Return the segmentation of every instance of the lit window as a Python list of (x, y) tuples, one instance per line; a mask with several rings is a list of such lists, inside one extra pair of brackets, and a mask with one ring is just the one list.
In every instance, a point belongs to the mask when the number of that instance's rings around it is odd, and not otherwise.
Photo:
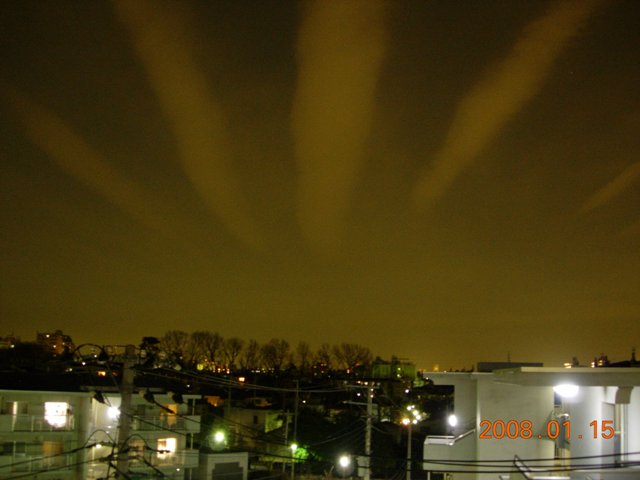
[(177, 446), (177, 441), (175, 437), (168, 438), (162, 438), (158, 439), (158, 445), (157, 449), (163, 452), (158, 455), (163, 456), (169, 454), (175, 453)]
[(67, 416), (69, 408), (69, 404), (65, 402), (45, 402), (45, 419), (50, 426), (59, 428), (64, 427), (67, 423)]

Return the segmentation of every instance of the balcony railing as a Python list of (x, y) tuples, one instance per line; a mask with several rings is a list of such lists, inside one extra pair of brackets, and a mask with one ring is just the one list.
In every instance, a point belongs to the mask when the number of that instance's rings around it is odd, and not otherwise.
[(131, 429), (134, 431), (157, 431), (164, 430), (171, 431), (175, 430), (189, 432), (196, 432), (200, 430), (200, 416), (133, 416), (131, 423)]
[(0, 466), (3, 472), (9, 471), (14, 472), (28, 472), (32, 473), (37, 472), (45, 472), (50, 470), (63, 471), (72, 467), (75, 463), (74, 455), (70, 454), (66, 455), (52, 456), (15, 454), (13, 455), (4, 455), (0, 456)]
[(61, 419), (57, 419), (56, 425), (52, 425), (43, 415), (37, 415), (20, 414), (16, 415), (0, 415), (0, 432), (55, 432), (74, 431), (75, 424), (73, 415), (68, 415)]

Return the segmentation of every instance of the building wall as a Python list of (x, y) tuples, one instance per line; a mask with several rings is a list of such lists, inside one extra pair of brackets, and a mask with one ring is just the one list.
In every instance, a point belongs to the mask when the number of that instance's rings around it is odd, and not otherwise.
[[(627, 408), (627, 428), (628, 452), (640, 452), (640, 387), (635, 387), (631, 393), (631, 400), (630, 404)], [(630, 461), (640, 462), (640, 453), (632, 456), (631, 455), (626, 458)]]
[[(554, 442), (537, 438), (537, 428), (546, 424), (547, 418), (553, 409), (553, 391), (551, 387), (527, 387), (495, 382), (492, 373), (442, 373), (429, 376), (438, 385), (454, 385), (454, 412), (458, 419), (459, 427), (450, 430), (451, 440), (473, 428), (475, 432), (455, 442), (448, 442), (434, 438), (430, 440), (440, 443), (431, 443), (428, 437), (425, 442), (424, 459), (457, 460), (501, 460), (512, 461), (516, 454), (522, 458), (554, 457)], [(506, 426), (510, 420), (518, 422), (518, 428), (523, 420), (532, 422), (532, 439), (510, 438), (506, 435), (501, 438), (478, 438), (485, 426), (480, 424), (484, 419), (494, 425), (496, 421), (503, 421)], [(478, 479), (496, 479), (498, 474), (483, 474), (455, 473), (450, 478), (467, 480)], [(445, 465), (425, 463), (425, 469), (447, 469)], [(450, 466), (450, 470), (470, 470), (464, 466)]]
[[(97, 402), (89, 392), (53, 392), (0, 390), (0, 468), (0, 478), (9, 478), (18, 474), (55, 469), (55, 478), (68, 479), (92, 479), (106, 476), (108, 463), (100, 460), (113, 452), (114, 444), (117, 440), (120, 398), (117, 394), (105, 396), (107, 404)], [(198, 464), (197, 452), (189, 448), (189, 435), (194, 434), (200, 430), (200, 416), (189, 415), (188, 406), (175, 404), (165, 395), (155, 396), (158, 403), (170, 406), (181, 415), (173, 415), (135, 395), (132, 399), (134, 417), (131, 423), (133, 452), (138, 453), (171, 478), (184, 478), (185, 469), (196, 469)], [(150, 467), (141, 460), (132, 460), (131, 469), (148, 472)], [(165, 453), (151, 452), (148, 448), (158, 450), (172, 450)], [(69, 454), (65, 453), (83, 446), (90, 446)]]
[[(477, 443), (476, 458), (486, 460), (512, 460), (516, 454), (521, 458), (552, 458), (554, 454), (554, 442), (548, 439), (538, 437), (541, 431), (546, 430), (546, 423), (550, 413), (553, 409), (553, 389), (549, 387), (538, 387), (503, 384), (494, 382), (492, 376), (479, 378), (477, 400), (478, 404)], [(521, 433), (524, 420), (532, 423), (532, 437), (527, 439), (522, 437)], [(494, 437), (494, 425), (496, 434), (503, 438), (479, 438), (480, 433), (489, 426), (481, 421), (491, 421), (490, 437)], [(502, 435), (502, 425), (496, 425), (497, 420), (503, 422), (506, 429), (510, 421), (517, 422), (517, 430), (514, 424), (510, 429), (510, 434), (517, 438), (509, 438), (509, 434)], [(478, 475), (478, 478), (496, 478), (496, 474)]]

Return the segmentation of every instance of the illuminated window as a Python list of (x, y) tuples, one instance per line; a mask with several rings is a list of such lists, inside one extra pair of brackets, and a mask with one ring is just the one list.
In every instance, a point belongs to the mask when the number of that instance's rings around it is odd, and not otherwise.
[(49, 425), (53, 427), (60, 428), (66, 426), (67, 422), (67, 417), (69, 409), (69, 404), (65, 402), (45, 402), (45, 419)]
[(158, 439), (157, 448), (159, 450), (164, 452), (157, 454), (162, 457), (167, 455), (172, 454), (176, 451), (177, 445), (177, 441), (175, 437), (168, 438), (162, 438)]

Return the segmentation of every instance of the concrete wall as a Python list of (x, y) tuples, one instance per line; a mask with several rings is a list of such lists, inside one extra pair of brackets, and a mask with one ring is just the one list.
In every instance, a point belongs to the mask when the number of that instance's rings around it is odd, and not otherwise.
[[(627, 408), (627, 443), (629, 452), (640, 452), (640, 387), (634, 387), (631, 393), (631, 401)], [(629, 456), (626, 458), (630, 461), (640, 461), (640, 454)]]
[[(550, 413), (553, 409), (553, 391), (551, 387), (538, 387), (513, 385), (494, 382), (492, 377), (485, 377), (478, 380), (478, 436), (486, 427), (480, 425), (483, 420), (490, 421), (494, 426), (496, 421), (503, 421), (506, 427), (510, 421), (518, 422), (518, 433), (517, 438), (511, 438), (506, 434), (501, 438), (477, 438), (477, 458), (492, 460), (513, 460), (516, 454), (521, 458), (552, 458), (554, 453), (554, 443), (546, 438), (538, 439), (539, 432), (543, 427), (546, 431), (546, 423)], [(520, 435), (520, 428), (524, 420), (531, 422), (532, 426), (532, 437), (528, 439), (524, 438)], [(497, 478), (493, 475), (482, 475), (477, 478)], [(513, 437), (516, 433), (515, 426), (510, 429)], [(501, 427), (497, 427), (495, 432), (500, 435)], [(493, 437), (493, 428), (490, 435)]]

